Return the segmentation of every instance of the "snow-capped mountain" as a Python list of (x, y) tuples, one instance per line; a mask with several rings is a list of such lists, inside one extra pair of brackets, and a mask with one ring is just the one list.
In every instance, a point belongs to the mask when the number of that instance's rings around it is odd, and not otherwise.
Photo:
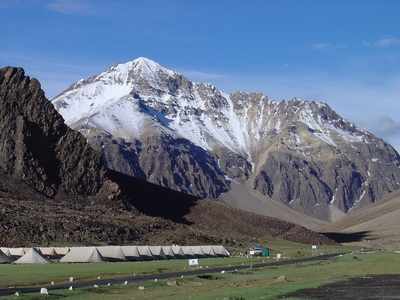
[(79, 81), (53, 99), (53, 103), (71, 128), (80, 130), (92, 144), (102, 150), (109, 167), (133, 175), (147, 178), (149, 181), (204, 197), (217, 197), (222, 193), (228, 191), (233, 180), (255, 189), (269, 199), (277, 200), (312, 215), (327, 219), (333, 208), (344, 212), (367, 203), (379, 200), (383, 195), (400, 187), (400, 157), (392, 147), (370, 133), (358, 128), (338, 115), (325, 103), (294, 100), (277, 102), (260, 93), (238, 92), (227, 94), (208, 84), (192, 82), (182, 75), (146, 58), (139, 58), (129, 62), (113, 66), (99, 75)]

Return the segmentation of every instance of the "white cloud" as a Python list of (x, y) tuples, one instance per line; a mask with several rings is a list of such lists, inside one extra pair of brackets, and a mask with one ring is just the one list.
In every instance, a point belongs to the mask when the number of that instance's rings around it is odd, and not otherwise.
[(84, 0), (54, 0), (47, 5), (47, 8), (53, 11), (64, 14), (71, 14), (86, 15), (93, 14), (94, 12), (94, 8), (88, 1)]
[(328, 43), (314, 43), (313, 45), (312, 43), (312, 48), (315, 49), (319, 50), (322, 49), (330, 48), (332, 45)]
[(343, 49), (347, 48), (347, 45), (343, 44), (333, 43), (319, 42), (311, 45), (311, 48), (317, 50), (334, 49)]
[(210, 81), (222, 79), (226, 77), (228, 75), (218, 73), (208, 72), (194, 70), (190, 70), (180, 69), (179, 72), (183, 74), (190, 79), (194, 81)]
[(374, 117), (367, 120), (363, 120), (359, 121), (359, 125), (363, 126), (381, 138), (390, 143), (399, 151), (400, 149), (400, 121), (396, 121), (391, 117), (387, 115), (381, 115), (383, 116)]
[[(400, 46), (400, 38), (396, 37), (384, 37), (386, 38), (382, 38), (372, 43), (372, 44), (374, 47), (383, 48), (387, 48), (391, 47)], [(366, 45), (370, 45), (370, 43), (366, 43)]]

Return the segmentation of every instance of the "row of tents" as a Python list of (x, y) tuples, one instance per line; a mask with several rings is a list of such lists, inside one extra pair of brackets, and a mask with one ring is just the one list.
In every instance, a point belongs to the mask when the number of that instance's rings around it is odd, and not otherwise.
[(88, 263), (110, 261), (108, 262), (129, 261), (156, 260), (165, 259), (194, 258), (219, 257), (226, 257), (231, 255), (224, 246), (218, 245), (188, 246), (183, 246), (173, 245), (171, 246), (103, 246), (81, 247), (48, 247), (26, 248), (0, 248), (0, 263), (14, 263), (18, 264), (35, 263), (41, 264), (50, 262), (73, 263)]

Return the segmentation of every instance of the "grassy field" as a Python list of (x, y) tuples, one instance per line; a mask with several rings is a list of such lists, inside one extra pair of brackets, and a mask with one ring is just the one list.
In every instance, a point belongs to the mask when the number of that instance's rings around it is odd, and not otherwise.
[[(199, 276), (167, 281), (149, 282), (143, 283), (144, 290), (139, 290), (137, 285), (103, 287), (70, 291), (55, 291), (47, 299), (108, 299), (112, 300), (121, 299), (190, 299), (194, 300), (215, 299), (237, 300), (242, 299), (276, 299), (289, 292), (308, 287), (316, 287), (322, 284), (368, 274), (400, 274), (400, 254), (384, 252), (367, 254), (347, 254), (334, 260), (300, 264), (292, 266), (271, 267), (267, 268), (248, 270), (235, 273), (223, 274), (213, 274), (206, 276)], [(43, 299), (41, 295), (22, 295), (18, 299)], [(2, 299), (15, 299), (18, 297), (13, 296)]]
[[(48, 284), (53, 280), (55, 283), (66, 282), (71, 276), (79, 280), (85, 280), (96, 279), (99, 275), (103, 278), (108, 278), (118, 276), (137, 274), (152, 274), (164, 272), (183, 271), (188, 270), (187, 260), (182, 259), (180, 260), (169, 260), (138, 262), (106, 263), (82, 264), (64, 264), (58, 263), (43, 265), (0, 265), (0, 288), (12, 286), (20, 287), (30, 285)], [(282, 253), (284, 257), (292, 258), (308, 256), (312, 255), (310, 245), (299, 244), (286, 241), (275, 241), (270, 244), (274, 256), (277, 252)], [(243, 257), (232, 257), (228, 258), (209, 258), (200, 260), (200, 265), (211, 267), (235, 265), (239, 265), (245, 263), (267, 261), (267, 259), (261, 258), (253, 258), (250, 260)], [(343, 251), (343, 247), (339, 246), (325, 246), (319, 248), (318, 253), (325, 253)]]

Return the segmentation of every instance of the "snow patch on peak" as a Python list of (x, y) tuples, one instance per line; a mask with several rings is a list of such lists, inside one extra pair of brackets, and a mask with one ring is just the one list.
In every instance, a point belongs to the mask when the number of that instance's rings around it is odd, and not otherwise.
[(177, 73), (173, 71), (162, 66), (156, 62), (150, 59), (144, 57), (140, 57), (138, 58), (137, 58), (131, 62), (133, 65), (135, 70), (136, 70), (143, 75), (152, 75), (161, 72), (165, 73), (171, 76), (175, 75)]
[[(362, 134), (333, 112), (326, 103), (295, 98), (287, 101), (273, 101), (261, 93), (236, 92), (229, 95), (217, 89), (214, 85), (190, 82), (179, 74), (162, 66), (153, 60), (144, 57), (140, 57), (131, 61), (113, 66), (99, 75), (83, 81), (52, 100), (56, 107), (66, 120), (67, 124), (71, 125), (84, 119), (92, 119), (92, 124), (111, 132), (118, 132), (118, 136), (140, 135), (140, 131), (150, 124), (159, 126), (182, 137), (207, 150), (211, 150), (222, 146), (252, 161), (252, 154), (257, 152), (258, 145), (268, 142), (286, 128), (301, 123), (308, 127), (312, 135), (326, 144), (336, 147), (343, 140), (350, 142), (362, 142)], [(301, 149), (307, 141), (295, 132), (291, 135), (293, 145)], [(147, 113), (147, 116), (141, 118), (139, 114)], [(128, 118), (127, 111), (131, 114), (133, 118)], [(139, 125), (134, 126), (135, 119)], [(126, 97), (124, 101), (117, 101)]]

